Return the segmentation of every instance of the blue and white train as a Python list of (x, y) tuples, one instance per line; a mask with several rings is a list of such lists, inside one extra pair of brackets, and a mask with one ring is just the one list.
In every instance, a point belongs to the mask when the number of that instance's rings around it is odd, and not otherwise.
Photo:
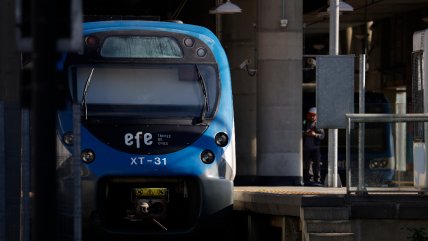
[[(227, 57), (219, 41), (211, 31), (203, 27), (178, 23), (125, 20), (91, 22), (84, 23), (84, 51), (66, 55), (58, 66), (67, 73), (68, 91), (66, 108), (58, 112), (58, 129), (59, 145), (64, 151), (58, 154), (57, 167), (59, 171), (67, 166), (77, 138), (73, 136), (73, 105), (80, 107), (80, 144), (81, 156), (83, 230), (97, 230), (108, 235), (172, 235), (192, 233), (204, 221), (233, 207), (233, 181), (236, 173), (234, 136), (234, 118), (230, 72)], [(64, 198), (70, 198), (67, 190), (58, 192)]]

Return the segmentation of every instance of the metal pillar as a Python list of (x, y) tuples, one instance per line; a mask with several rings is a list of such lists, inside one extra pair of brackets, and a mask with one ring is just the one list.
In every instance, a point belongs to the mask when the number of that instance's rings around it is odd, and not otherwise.
[(256, 215), (258, 214), (248, 214), (247, 219), (247, 228), (248, 234), (247, 232), (248, 241), (257, 241), (259, 240), (260, 232), (260, 221), (258, 216)]
[[(328, 171), (329, 169), (328, 176), (328, 187), (338, 187), (338, 176), (337, 172), (338, 162), (337, 158), (338, 154), (337, 150), (338, 146), (338, 129), (328, 129)], [(339, 0), (330, 0), (330, 19), (329, 44), (329, 54), (335, 56), (333, 55), (338, 55), (339, 51), (339, 44), (338, 40), (339, 30)]]
[(82, 170), (81, 163), (80, 152), (81, 154), (81, 124), (80, 120), (81, 116), (81, 109), (79, 104), (75, 103), (73, 106), (73, 138), (74, 136), (73, 145), (73, 159), (72, 170), (71, 170), (73, 178), (73, 192), (74, 196), (73, 205), (73, 241), (82, 241), (82, 203), (81, 170)]
[(33, 51), (34, 70), (33, 70), (31, 92), (32, 90), (31, 105), (31, 131), (32, 157), (34, 172), (34, 215), (32, 224), (33, 230), (32, 240), (38, 241), (55, 240), (57, 227), (56, 222), (56, 179), (55, 175), (56, 159), (56, 138), (55, 128), (56, 124), (55, 119), (56, 107), (55, 70), (57, 34), (55, 32), (57, 22), (55, 14), (51, 9), (56, 9), (56, 1), (50, 0), (31, 0), (32, 17)]
[(30, 205), (31, 179), (31, 158), (30, 127), (30, 114), (28, 109), (23, 109), (21, 112), (22, 117), (21, 124), (21, 143), (22, 141), (21, 148), (22, 149), (21, 156), (21, 173), (22, 171), (21, 180), (21, 190), (20, 217), (20, 241), (30, 241), (31, 226), (30, 223), (31, 210)]
[[(220, 14), (215, 14), (216, 22), (215, 21), (216, 29), (216, 35), (220, 42), (222, 42), (222, 15)], [(223, 3), (223, 0), (216, 0), (216, 6), (218, 6)]]
[[(358, 187), (359, 185), (359, 190), (364, 190), (365, 188), (364, 181), (365, 161), (365, 124), (363, 123), (359, 123), (359, 136), (358, 140), (359, 148), (358, 146), (359, 153), (358, 157), (359, 169), (359, 180)], [(364, 115), (365, 111), (365, 74), (366, 58), (365, 54), (361, 54), (360, 57), (360, 64), (359, 69), (360, 69), (359, 92), (359, 113)]]

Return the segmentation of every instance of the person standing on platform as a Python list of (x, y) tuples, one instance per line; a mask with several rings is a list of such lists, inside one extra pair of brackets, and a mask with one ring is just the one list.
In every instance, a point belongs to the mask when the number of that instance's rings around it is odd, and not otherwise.
[(306, 117), (303, 127), (303, 180), (305, 186), (322, 186), (321, 179), (321, 163), (320, 142), (325, 138), (325, 133), (323, 129), (319, 129), (316, 125), (317, 121), (316, 107), (313, 107), (308, 110)]

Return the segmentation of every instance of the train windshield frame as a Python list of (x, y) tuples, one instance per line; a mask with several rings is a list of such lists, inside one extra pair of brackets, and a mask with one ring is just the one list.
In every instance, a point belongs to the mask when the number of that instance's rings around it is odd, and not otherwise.
[(104, 64), (90, 65), (90, 64), (70, 66), (69, 85), (73, 101), (81, 105), (86, 117), (97, 116), (103, 116), (126, 117), (130, 116), (142, 118), (200, 118), (213, 118), (217, 107), (220, 94), (218, 69), (215, 64), (154, 64), (136, 65)]

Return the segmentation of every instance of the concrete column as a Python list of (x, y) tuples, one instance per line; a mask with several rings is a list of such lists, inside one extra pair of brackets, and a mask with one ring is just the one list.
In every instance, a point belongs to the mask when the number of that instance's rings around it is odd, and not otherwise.
[[(277, 184), (281, 185), (300, 184), (302, 177), (302, 151), (301, 143), (302, 117), (302, 53), (303, 49), (302, 40), (302, 0), (258, 0), (257, 46), (258, 50), (257, 107), (257, 174), (269, 184)], [(281, 27), (280, 19), (288, 19), (287, 27)]]
[(251, 185), (255, 182), (257, 174), (257, 164), (256, 157), (257, 153), (256, 122), (257, 90), (256, 88), (258, 75), (252, 72), (248, 73), (245, 69), (241, 69), (240, 65), (246, 60), (249, 60), (248, 69), (257, 69), (257, 50), (256, 46), (257, 32), (257, 0), (233, 0), (232, 2), (236, 4), (242, 9), (242, 14), (222, 15), (222, 42), (228, 56), (231, 72), (234, 102), (236, 141), (237, 169), (237, 175), (235, 181), (235, 185)]

